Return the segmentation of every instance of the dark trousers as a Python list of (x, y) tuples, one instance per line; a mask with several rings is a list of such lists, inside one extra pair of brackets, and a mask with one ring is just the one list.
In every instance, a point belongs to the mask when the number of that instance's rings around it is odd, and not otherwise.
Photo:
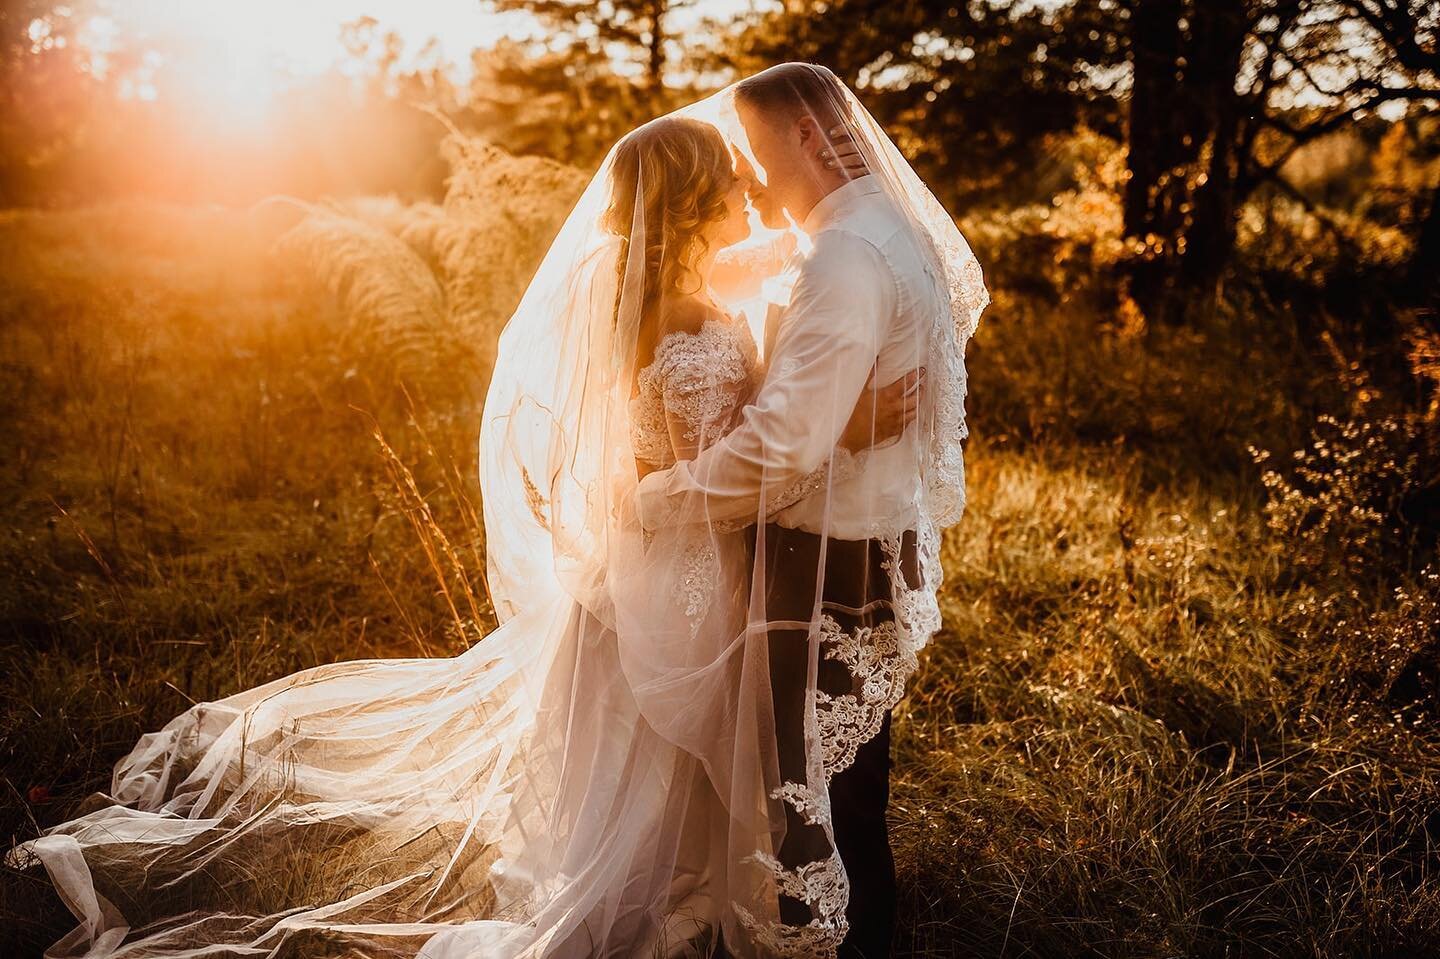
[[(835, 845), (849, 878), (850, 894), (846, 914), (850, 930), (838, 954), (845, 959), (888, 959), (895, 922), (895, 877), (886, 821), (889, 794), (891, 714), (885, 713), (879, 732), (859, 747), (854, 762), (830, 776), (829, 789)], [(764, 528), (767, 619), (809, 622), (814, 605), (821, 548), (825, 548), (825, 578), (821, 590), (822, 609), (846, 631), (894, 619), (890, 579), (881, 564), (887, 559), (878, 541), (829, 539), (772, 524)], [(809, 660), (809, 635), (805, 629), (773, 629), (767, 640), (781, 779), (805, 782), (804, 712)], [(830, 855), (830, 845), (820, 825), (810, 825), (786, 802), (786, 831), (776, 856), (791, 869)], [(855, 692), (856, 680), (844, 663), (825, 657), (823, 644), (816, 673), (819, 689), (834, 695)], [(788, 925), (805, 925), (813, 915), (804, 903), (781, 896), (780, 919)], [(902, 542), (902, 571), (914, 583), (914, 541), (908, 535)]]

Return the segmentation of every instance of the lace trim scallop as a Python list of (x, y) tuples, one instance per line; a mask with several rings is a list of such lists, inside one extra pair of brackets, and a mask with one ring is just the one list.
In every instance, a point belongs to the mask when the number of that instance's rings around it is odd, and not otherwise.
[(826, 858), (806, 863), (797, 869), (789, 869), (772, 855), (758, 851), (743, 858), (741, 862), (755, 862), (770, 873), (781, 893), (809, 905), (820, 919), (842, 918), (849, 895), (849, 882), (838, 850)]
[(791, 804), (807, 825), (824, 825), (831, 823), (831, 809), (827, 790), (816, 790), (806, 783), (794, 781), (787, 781), (769, 792), (770, 798), (781, 799)]
[(742, 925), (758, 945), (775, 955), (800, 959), (832, 959), (848, 932), (849, 926), (845, 911), (850, 897), (850, 884), (838, 851), (825, 859), (809, 862), (796, 869), (789, 869), (768, 853), (757, 851), (740, 861), (757, 863), (770, 875), (780, 893), (809, 905), (814, 916), (807, 925), (797, 926), (771, 920), (759, 919), (741, 904), (732, 901), (732, 906)]
[(797, 959), (833, 959), (848, 932), (848, 921), (842, 915), (837, 923), (815, 919), (803, 926), (794, 926), (775, 921), (759, 919), (743, 906), (735, 902), (733, 907), (742, 926), (750, 935), (755, 943), (771, 955)]
[(901, 648), (900, 630), (896, 621), (887, 621), (873, 626), (860, 626), (848, 633), (830, 614), (821, 612), (821, 641), (827, 644), (824, 657), (845, 663), (856, 683), (855, 692), (836, 695), (814, 690), (815, 711), (827, 779), (851, 765), (859, 748), (879, 732), (886, 713), (903, 698), (906, 682), (919, 663), (913, 651)]
[(965, 482), (962, 441), (969, 435), (964, 406), (968, 388), (968, 378), (964, 363), (964, 349), (990, 299), (977, 261), (959, 246), (963, 239), (944, 251), (948, 268), (946, 278), (947, 308), (938, 311), (932, 323), (926, 361), (928, 389), (935, 398), (934, 416), (923, 483), (924, 507), (922, 511), (938, 529), (959, 522), (965, 505)]
[(837, 446), (830, 459), (794, 483), (780, 494), (766, 502), (767, 516), (771, 516), (830, 485), (848, 479), (858, 472), (857, 457), (843, 446)]

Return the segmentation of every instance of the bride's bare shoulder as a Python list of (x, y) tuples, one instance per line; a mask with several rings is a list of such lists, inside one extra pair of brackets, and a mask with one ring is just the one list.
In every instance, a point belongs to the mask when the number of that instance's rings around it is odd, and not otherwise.
[(642, 363), (649, 362), (667, 339), (673, 341), (683, 339), (685, 334), (696, 335), (701, 333), (706, 323), (713, 321), (728, 321), (727, 315), (708, 302), (695, 296), (676, 295), (667, 297), (657, 304), (652, 320), (641, 333), (640, 354)]
[(657, 334), (661, 337), (673, 332), (699, 333), (707, 322), (715, 320), (724, 322), (727, 318), (725, 314), (709, 302), (696, 296), (684, 296), (676, 295), (662, 300), (657, 311)]

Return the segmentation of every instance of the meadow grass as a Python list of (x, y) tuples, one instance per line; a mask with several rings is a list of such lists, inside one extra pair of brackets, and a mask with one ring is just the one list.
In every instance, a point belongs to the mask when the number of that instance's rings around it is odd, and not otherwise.
[[(1058, 210), (1094, 219), (1092, 234), (1021, 209), (967, 227), (993, 269), (995, 299), (972, 346), (968, 512), (945, 539), (944, 623), (897, 713), (891, 825), (902, 895), (901, 956), (1367, 956), (1424, 954), (1440, 928), (1440, 739), (1433, 721), (1440, 677), (1440, 594), (1426, 513), (1437, 415), (1417, 339), (1409, 380), (1379, 379), (1345, 341), (1275, 305), (1273, 284), (1236, 285), (1212, 325), (1184, 330), (1143, 330), (1113, 285), (1112, 192), (1084, 183)], [(567, 169), (452, 141), (456, 174), (444, 204), (405, 206), (378, 200), (238, 212), (125, 204), (66, 213), (0, 213), (0, 412), (0, 484), (6, 520), (0, 545), (0, 827), (11, 842), (73, 813), (137, 739), (186, 707), (322, 662), (378, 656), (452, 656), (490, 629), (474, 450), (494, 338), (584, 178)], [(3, 955), (37, 955), (72, 925), (42, 874), (5, 871), (0, 886)]]

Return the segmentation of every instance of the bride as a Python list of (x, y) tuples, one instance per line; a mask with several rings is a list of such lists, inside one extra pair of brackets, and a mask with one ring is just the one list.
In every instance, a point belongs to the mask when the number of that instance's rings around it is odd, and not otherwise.
[[(911, 336), (927, 385), (834, 390), (839, 418), (810, 407), (788, 409), (828, 453), (803, 471), (767, 471), (752, 509), (692, 499), (674, 522), (641, 524), (641, 482), (710, 453), (767, 413), (792, 372), (786, 354), (787, 300), (813, 238), (765, 190), (779, 181), (737, 111), (734, 87), (631, 131), (614, 146), (563, 226), (503, 333), (481, 426), (480, 460), (490, 589), (502, 625), (456, 658), (345, 661), (304, 671), (186, 710), (116, 763), (110, 792), (93, 795), (78, 816), (9, 851), (11, 865), (42, 864), (79, 923), (46, 957), (348, 956), (498, 957), (834, 955), (845, 937), (850, 886), (833, 832), (827, 783), (865, 735), (845, 716), (878, 716), (899, 698), (917, 652), (938, 626), (938, 533), (963, 507), (963, 348), (986, 301), (973, 256), (951, 221), (858, 101), (825, 71), (836, 89), (823, 134), (800, 120), (796, 140), (818, 177), (866, 178), (912, 232), (941, 304)], [(853, 516), (885, 550), (886, 596), (853, 608), (817, 594), (806, 617), (771, 611), (777, 573), (766, 525), (798, 502), (824, 502), (884, 450), (915, 459), (914, 512), (904, 561), (880, 517)], [(803, 743), (783, 741), (769, 636), (778, 626), (801, 631), (799, 689), (807, 706)], [(869, 615), (884, 606), (893, 622), (831, 635), (837, 617)], [(823, 581), (825, 548), (782, 575)], [(782, 849), (804, 830), (809, 854), (800, 863)], [(837, 669), (850, 689), (821, 688)]]

